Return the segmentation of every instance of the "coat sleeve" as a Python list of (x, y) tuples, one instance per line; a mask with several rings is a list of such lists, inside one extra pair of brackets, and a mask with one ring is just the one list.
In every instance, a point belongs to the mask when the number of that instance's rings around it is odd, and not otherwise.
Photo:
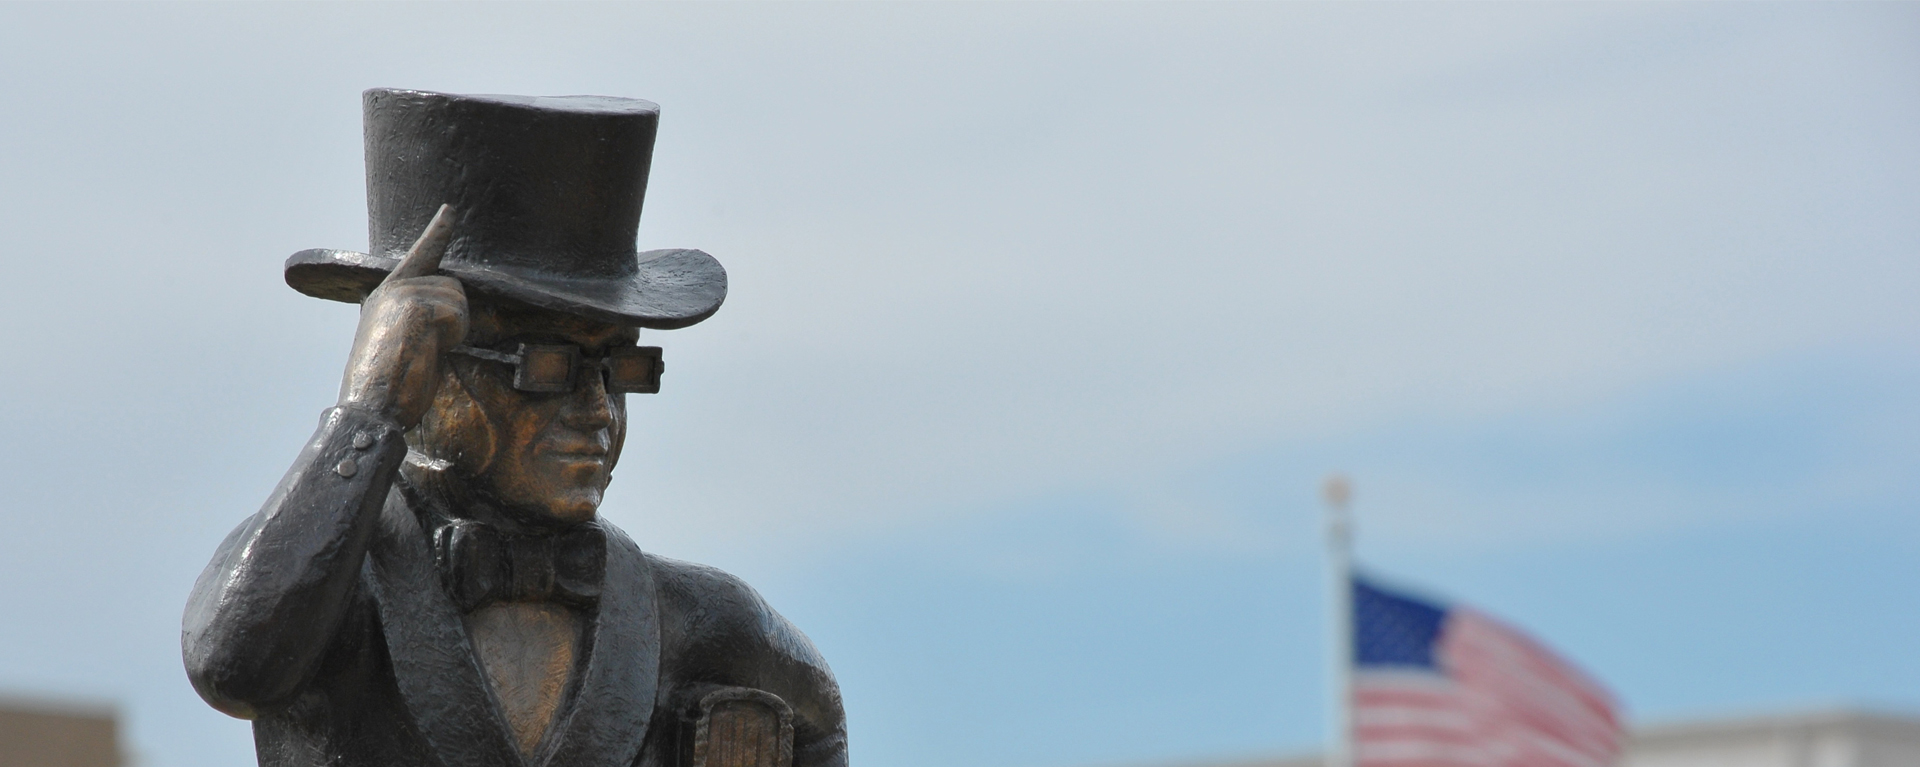
[(187, 672), (197, 692), (212, 706), (232, 716), (249, 719), (296, 696), (328, 648), (349, 605), (381, 507), (406, 452), (402, 431), (394, 422), (351, 407), (326, 410), (320, 426), (262, 508), (228, 536), (196, 582), (183, 619), (182, 648)]
[(826, 662), (809, 639), (788, 621), (770, 608), (766, 608), (765, 630), (769, 661), (756, 670), (762, 688), (780, 696), (794, 708), (795, 716), (794, 767), (844, 767), (848, 764), (846, 724), (841, 695), (835, 679)]

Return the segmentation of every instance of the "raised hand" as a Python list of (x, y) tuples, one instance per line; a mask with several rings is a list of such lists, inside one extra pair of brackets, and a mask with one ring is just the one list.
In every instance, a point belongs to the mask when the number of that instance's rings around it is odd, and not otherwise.
[(339, 404), (368, 410), (395, 420), (403, 428), (411, 428), (423, 418), (441, 379), (441, 361), (445, 351), (462, 342), (468, 330), (468, 308), (463, 286), (455, 277), (434, 275), (450, 241), (453, 215), (451, 207), (443, 204), (406, 256), (362, 304), (359, 324), (340, 390)]

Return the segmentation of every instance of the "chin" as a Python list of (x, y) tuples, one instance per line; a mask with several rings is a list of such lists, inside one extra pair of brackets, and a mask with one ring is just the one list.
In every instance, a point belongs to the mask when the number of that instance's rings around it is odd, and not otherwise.
[(550, 476), (542, 478), (524, 477), (523, 481), (510, 483), (495, 483), (491, 489), (493, 496), (510, 515), (531, 523), (551, 523), (574, 524), (589, 521), (595, 518), (603, 496), (604, 482), (584, 482), (577, 478), (558, 478)]
[(571, 505), (549, 509), (548, 515), (556, 520), (570, 524), (581, 523), (593, 520), (597, 515), (598, 502), (590, 504)]
[(517, 506), (532, 514), (554, 522), (573, 524), (589, 521), (596, 517), (608, 479), (608, 473), (601, 463), (566, 461), (533, 466), (534, 470), (520, 474), (523, 481), (500, 483), (501, 497), (511, 506)]
[(560, 492), (543, 503), (536, 505), (548, 517), (554, 520), (567, 523), (579, 523), (589, 521), (595, 518), (602, 498), (601, 490), (593, 488), (579, 488)]

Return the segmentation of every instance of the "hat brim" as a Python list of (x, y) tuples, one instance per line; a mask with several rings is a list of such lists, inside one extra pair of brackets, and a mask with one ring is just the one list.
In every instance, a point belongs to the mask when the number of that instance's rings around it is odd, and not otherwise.
[[(638, 271), (630, 277), (602, 279), (557, 277), (547, 274), (443, 261), (440, 272), (460, 279), (464, 286), (480, 295), (511, 300), (537, 307), (626, 326), (663, 329), (686, 327), (708, 318), (721, 306), (728, 288), (725, 270), (712, 256), (696, 249), (667, 249), (638, 253)], [(359, 304), (399, 262), (395, 259), (351, 251), (312, 248), (292, 255), (285, 263), (285, 282), (301, 293), (318, 298)]]

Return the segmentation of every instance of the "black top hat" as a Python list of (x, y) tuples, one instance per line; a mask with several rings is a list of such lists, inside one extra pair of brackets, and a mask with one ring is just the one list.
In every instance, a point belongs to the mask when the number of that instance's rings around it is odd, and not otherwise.
[(452, 206), (457, 216), (441, 271), (461, 279), (470, 291), (628, 326), (675, 329), (699, 322), (717, 310), (727, 291), (726, 271), (710, 255), (695, 249), (636, 251), (635, 244), (658, 119), (658, 105), (644, 100), (594, 96), (541, 97), (447, 94), (374, 88), (364, 93), (365, 144), (371, 254), (327, 249), (303, 250), (287, 259), (284, 276), (290, 286), (310, 296), (359, 303), (398, 262), (443, 202)]

